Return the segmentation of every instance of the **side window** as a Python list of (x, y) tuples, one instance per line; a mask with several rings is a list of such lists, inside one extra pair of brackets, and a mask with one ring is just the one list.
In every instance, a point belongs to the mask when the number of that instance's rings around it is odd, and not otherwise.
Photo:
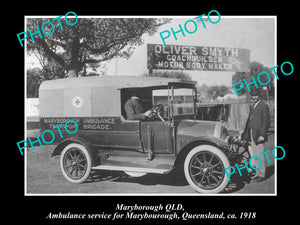
[(194, 112), (194, 102), (193, 89), (181, 88), (177, 88), (179, 89), (174, 89), (174, 105), (173, 103), (174, 110), (173, 108), (174, 115), (184, 115), (193, 114)]
[[(174, 88), (173, 114), (176, 115), (186, 115), (193, 114), (194, 112), (194, 96), (193, 89), (189, 88), (176, 88), (175, 90)], [(165, 89), (159, 89), (157, 90), (153, 90), (153, 101), (154, 105), (161, 104), (164, 106), (164, 117), (168, 116), (169, 109), (168, 100), (168, 96), (171, 96), (172, 94), (171, 90)]]

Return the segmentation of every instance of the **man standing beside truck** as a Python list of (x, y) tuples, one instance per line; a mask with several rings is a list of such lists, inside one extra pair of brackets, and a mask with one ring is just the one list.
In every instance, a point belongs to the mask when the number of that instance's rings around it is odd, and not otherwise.
[[(267, 132), (269, 128), (270, 124), (270, 119), (269, 108), (267, 104), (262, 101), (261, 96), (259, 89), (255, 89), (250, 92), (251, 98), (251, 107), (250, 112), (242, 138), (250, 143), (251, 147), (250, 151), (251, 157), (256, 156), (260, 157), (262, 152), (264, 152), (264, 144), (267, 140)], [(253, 181), (262, 181), (265, 177), (266, 166), (264, 158), (261, 162), (256, 158), (252, 161), (252, 165), (257, 168), (256, 173), (252, 178)]]

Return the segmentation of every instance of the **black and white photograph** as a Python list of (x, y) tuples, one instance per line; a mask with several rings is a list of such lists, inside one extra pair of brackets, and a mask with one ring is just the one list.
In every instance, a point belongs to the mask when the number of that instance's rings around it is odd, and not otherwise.
[(223, 16), (213, 9), (206, 17), (120, 17), (81, 17), (71, 12), (60, 18), (26, 17), (26, 24), (30, 31), (40, 27), (40, 31), (24, 40), (26, 44), (26, 134), (30, 139), (23, 146), (27, 144), (25, 176), (27, 194), (171, 194), (195, 195), (206, 194), (276, 194), (276, 155), (274, 150), (276, 138), (276, 78), (272, 69), (276, 63), (276, 17), (268, 16), (231, 17)]
[[(200, 8), (192, 13), (129, 14), (125, 13), (92, 13), (72, 7), (64, 11), (50, 9), (51, 13), (25, 11), (17, 19), (19, 25), (15, 35), (18, 58), (18, 72), (24, 72), (15, 78), (18, 85), (16, 96), (20, 106), (16, 122), (19, 127), (14, 149), (18, 165), (16, 179), (18, 193), (16, 197), (25, 210), (21, 213), (24, 220), (39, 224), (122, 224), (126, 223), (219, 224), (260, 224), (268, 218), (269, 222), (294, 216), (290, 206), (284, 207), (283, 199), (293, 199), (290, 195), (296, 187), (297, 163), (290, 161), (297, 159), (295, 141), (297, 115), (296, 70), (296, 47), (294, 30), (287, 27), (288, 16), (278, 11), (238, 11), (232, 14), (224, 8), (215, 6), (208, 8)], [(27, 204), (37, 211), (33, 214), (28, 214)], [(289, 214), (279, 214), (290, 210)]]

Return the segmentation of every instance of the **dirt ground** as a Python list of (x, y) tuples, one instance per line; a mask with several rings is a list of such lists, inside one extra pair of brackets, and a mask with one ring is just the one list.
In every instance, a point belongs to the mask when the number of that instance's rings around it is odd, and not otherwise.
[[(90, 178), (85, 183), (79, 184), (73, 184), (67, 181), (63, 176), (60, 169), (59, 160), (60, 156), (50, 157), (55, 147), (54, 145), (45, 145), (42, 147), (35, 147), (36, 150), (28, 149), (26, 158), (27, 158), (26, 174), (25, 175), (27, 194), (103, 194), (188, 194), (197, 194), (186, 181), (185, 178), (178, 174), (172, 173), (166, 175), (154, 174), (148, 174), (142, 177), (135, 178), (129, 176), (123, 172), (111, 171), (93, 171)], [(273, 194), (275, 191), (275, 178), (276, 174), (273, 157), (270, 151), (268, 155), (271, 160), (271, 165), (267, 164), (266, 179), (260, 182), (251, 182), (243, 177), (236, 176), (232, 176), (232, 182), (229, 183), (223, 194)], [(274, 135), (270, 134), (267, 142), (264, 150), (273, 149), (274, 145)]]

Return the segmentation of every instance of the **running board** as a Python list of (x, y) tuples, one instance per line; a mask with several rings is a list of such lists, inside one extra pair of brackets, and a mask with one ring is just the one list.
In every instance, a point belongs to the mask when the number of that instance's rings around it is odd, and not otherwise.
[(146, 173), (150, 173), (165, 174), (171, 171), (170, 169), (160, 169), (152, 168), (136, 167), (132, 167), (116, 166), (104, 165), (100, 165), (98, 166), (92, 167), (92, 169), (99, 170), (105, 170), (122, 171), (131, 172)]

